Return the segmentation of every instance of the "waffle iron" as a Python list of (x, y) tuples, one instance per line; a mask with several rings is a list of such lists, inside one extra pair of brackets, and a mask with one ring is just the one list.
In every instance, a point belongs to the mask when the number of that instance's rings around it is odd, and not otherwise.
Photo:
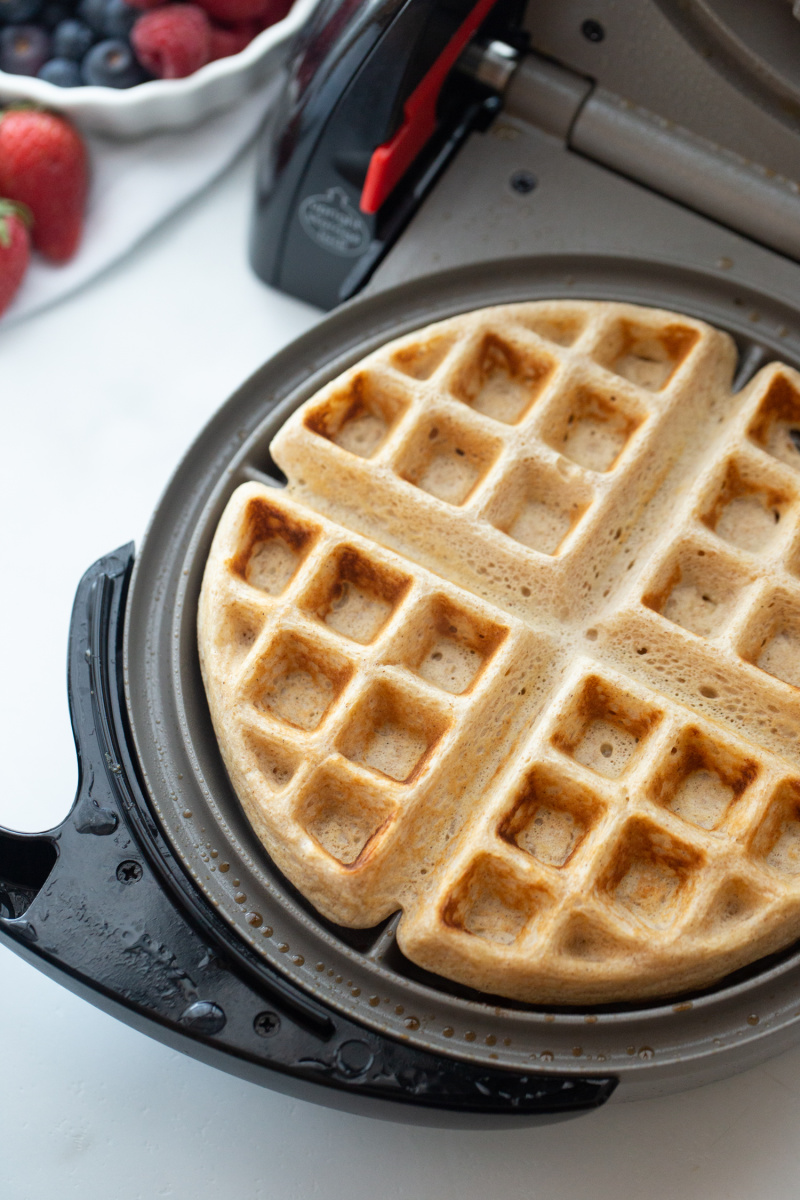
[(195, 618), (202, 571), (216, 523), (232, 490), (247, 478), (282, 486), (268, 444), (285, 418), (320, 386), (390, 338), (463, 310), (507, 301), (570, 297), (622, 300), (676, 309), (730, 331), (741, 350), (737, 387), (773, 357), (800, 368), (800, 187), (790, 177), (800, 157), (800, 99), (786, 63), (800, 52), (800, 27), (789, 4), (648, 0), (539, 0), (531, 4), (445, 0), (323, 0), (296, 49), (283, 101), (263, 132), (251, 248), (253, 267), (266, 281), (335, 312), (269, 362), (220, 409), (177, 469), (137, 553), (127, 545), (93, 564), (78, 587), (69, 639), (69, 696), (80, 770), (76, 803), (59, 828), (34, 836), (0, 829), (0, 942), (65, 985), (152, 1036), (221, 1068), (291, 1094), (368, 1114), (429, 1123), (517, 1124), (574, 1116), (606, 1103), (679, 1091), (750, 1067), (800, 1040), (800, 948), (761, 961), (705, 992), (657, 1003), (592, 1009), (532, 1008), (451, 984), (407, 962), (394, 941), (394, 919), (368, 931), (343, 930), (320, 918), (270, 863), (238, 806), (217, 750), (198, 669)]

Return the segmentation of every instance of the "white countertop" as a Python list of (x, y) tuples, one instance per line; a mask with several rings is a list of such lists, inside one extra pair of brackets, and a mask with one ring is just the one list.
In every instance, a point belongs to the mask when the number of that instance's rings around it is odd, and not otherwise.
[[(679, 1096), (654, 1101), (611, 1105), (586, 1118), (554, 1126), (503, 1132), (446, 1132), (361, 1119), (258, 1089), (173, 1052), (101, 1014), (0, 947), (0, 1196), (6, 1200), (162, 1200), (230, 1195), (245, 1200), (407, 1200), (472, 1200), (523, 1196), (531, 1200), (748, 1199), (795, 1200), (800, 1193), (800, 1048), (736, 1078)], [(167, 224), (129, 259), (58, 307), (0, 333), (0, 368), (5, 426), (0, 462), (2, 581), (0, 589), (0, 745), (2, 749), (0, 825), (35, 831), (60, 822), (71, 803), (77, 777), (65, 690), (65, 652), (71, 604), (80, 575), (96, 558), (141, 533), (175, 464), (211, 413), (268, 356), (317, 320), (314, 310), (261, 286), (246, 265), (245, 243), (253, 167), (249, 155), (227, 177)]]

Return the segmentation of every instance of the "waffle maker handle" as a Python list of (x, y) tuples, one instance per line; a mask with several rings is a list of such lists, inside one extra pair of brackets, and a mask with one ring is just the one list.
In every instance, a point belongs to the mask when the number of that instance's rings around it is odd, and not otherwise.
[(164, 1043), (242, 1077), (300, 1097), (370, 1115), (460, 1125), (471, 1113), (483, 1123), (490, 1117), (536, 1122), (561, 1119), (600, 1106), (614, 1091), (616, 1079), (516, 1072), (436, 1055), (393, 1040), (345, 1018), (300, 990), (239, 941), (189, 882), (152, 815), (139, 782), (126, 717), (121, 668), (124, 609), (134, 554), (131, 544), (101, 559), (86, 573), (77, 591), (69, 637), (69, 701), (79, 763), (79, 783), (74, 807), (61, 825), (45, 834), (27, 835), (0, 828), (0, 942), (71, 990)]
[(270, 115), (261, 137), (250, 254), (253, 269), (266, 283), (328, 310), (358, 292), (403, 228), (444, 165), (473, 129), (484, 127), (501, 106), (498, 92), (463, 67), (463, 51), (478, 37), (520, 47), (525, 43), (518, 26), (525, 5), (519, 0), (323, 0), (298, 44), (283, 97)]

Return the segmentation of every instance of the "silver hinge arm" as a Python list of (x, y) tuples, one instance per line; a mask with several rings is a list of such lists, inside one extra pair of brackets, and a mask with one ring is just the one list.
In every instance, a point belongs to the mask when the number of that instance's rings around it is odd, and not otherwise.
[(784, 254), (800, 260), (800, 183), (776, 174), (619, 97), (564, 68), (531, 54), (517, 69), (507, 92), (506, 111), (564, 140), (569, 148)]

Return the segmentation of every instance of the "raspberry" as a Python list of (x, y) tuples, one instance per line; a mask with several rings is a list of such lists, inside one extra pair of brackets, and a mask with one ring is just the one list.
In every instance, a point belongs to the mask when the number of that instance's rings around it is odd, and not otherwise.
[(285, 16), (291, 6), (291, 0), (197, 0), (213, 20), (228, 24), (254, 20), (258, 21), (260, 28), (265, 28)]
[(186, 77), (207, 63), (210, 58), (211, 27), (205, 12), (195, 4), (169, 4), (145, 13), (136, 21), (131, 33), (131, 43), (141, 65), (152, 74), (160, 78), (173, 79)]
[(210, 61), (237, 54), (243, 50), (253, 39), (258, 31), (253, 22), (245, 22), (236, 26), (232, 26), (228, 28), (212, 25), (210, 45)]
[(258, 20), (260, 30), (263, 30), (275, 24), (286, 17), (292, 8), (294, 0), (263, 0)]

